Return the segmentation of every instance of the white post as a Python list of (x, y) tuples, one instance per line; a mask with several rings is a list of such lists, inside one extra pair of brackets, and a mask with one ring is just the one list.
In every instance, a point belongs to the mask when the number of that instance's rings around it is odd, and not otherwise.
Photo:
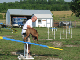
[(60, 40), (61, 38), (61, 31), (60, 33)]
[(28, 44), (26, 42), (27, 48), (27, 52), (26, 50), (27, 54), (26, 56), (28, 59)]
[(53, 26), (52, 28), (52, 36), (53, 34)]
[[(24, 43), (24, 56), (20, 54), (20, 56), (18, 56), (18, 59), (20, 60), (20, 59), (24, 60), (29, 59), (35, 59), (33, 57), (29, 57), (28, 54), (28, 44), (26, 43)], [(27, 50), (26, 48), (27, 46)]]
[(54, 28), (54, 40), (55, 38), (55, 26)]
[(48, 28), (48, 40), (49, 38), (49, 26)]
[(64, 27), (63, 29), (63, 35), (64, 33)]
[(56, 30), (57, 32), (57, 29)]
[(70, 25), (69, 27), (69, 35), (70, 33)]
[(48, 33), (47, 31), (48, 35), (48, 39), (45, 40), (52, 40), (54, 39), (49, 39), (49, 26), (48, 29)]
[[(24, 45), (24, 57), (27, 58), (28, 58), (28, 44), (26, 42)], [(27, 44), (27, 48), (26, 50), (26, 46)]]
[(26, 57), (25, 54), (26, 48), (26, 44), (24, 44), (24, 57)]
[(67, 21), (66, 23), (66, 40), (67, 38)]
[(72, 37), (72, 26), (71, 28), (71, 39)]

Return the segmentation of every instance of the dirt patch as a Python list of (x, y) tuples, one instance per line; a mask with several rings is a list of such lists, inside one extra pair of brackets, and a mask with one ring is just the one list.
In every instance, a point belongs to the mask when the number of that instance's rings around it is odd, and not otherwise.
[(63, 43), (62, 45), (62, 42), (55, 41), (54, 43), (53, 41), (53, 46), (56, 47), (62, 47)]
[(0, 49), (1, 52), (3, 50), (1, 49)]
[(63, 45), (63, 43), (58, 41), (53, 41), (55, 42), (49, 42), (52, 43), (54, 47), (79, 47), (80, 45)]
[(45, 60), (61, 60), (63, 59), (57, 58), (48, 58)]
[(5, 35), (3, 36), (1, 37), (8, 37), (19, 36), (17, 35)]
[[(49, 57), (48, 58), (46, 56), (39, 56), (39, 55), (32, 54), (32, 56), (37, 57), (41, 59), (41, 58), (44, 58), (44, 60), (63, 60), (59, 58)], [(24, 55), (23, 53), (20, 53), (20, 52), (11, 52), (12, 55), (20, 55), (21, 54), (21, 55)], [(43, 59), (42, 59), (43, 60)]]
[(6, 36), (2, 36), (5, 37), (13, 37), (10, 35), (4, 35)]
[(79, 45), (64, 45), (64, 47), (79, 47)]

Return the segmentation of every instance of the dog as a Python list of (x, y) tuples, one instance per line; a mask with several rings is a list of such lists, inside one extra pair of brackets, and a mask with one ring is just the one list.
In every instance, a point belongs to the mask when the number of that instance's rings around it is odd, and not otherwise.
[(36, 39), (37, 39), (37, 41), (38, 45), (39, 44), (38, 39), (38, 34), (37, 30), (36, 30), (33, 28), (24, 29), (26, 30), (26, 37), (24, 37), (24, 42), (26, 42), (26, 38), (31, 34), (34, 41), (34, 44)]

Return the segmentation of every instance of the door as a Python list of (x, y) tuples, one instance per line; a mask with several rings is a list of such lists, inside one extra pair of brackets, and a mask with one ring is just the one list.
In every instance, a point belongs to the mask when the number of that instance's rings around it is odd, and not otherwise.
[(50, 19), (47, 19), (47, 23), (46, 21), (47, 27), (51, 27), (50, 24), (51, 20), (50, 22)]

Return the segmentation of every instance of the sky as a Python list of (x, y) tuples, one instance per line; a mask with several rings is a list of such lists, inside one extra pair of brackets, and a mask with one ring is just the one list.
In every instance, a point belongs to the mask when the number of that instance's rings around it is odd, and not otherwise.
[[(20, 0), (0, 0), (0, 3), (7, 2), (5, 3), (11, 2), (15, 2), (16, 1), (20, 2)], [(71, 2), (71, 0), (63, 0), (67, 2)]]

